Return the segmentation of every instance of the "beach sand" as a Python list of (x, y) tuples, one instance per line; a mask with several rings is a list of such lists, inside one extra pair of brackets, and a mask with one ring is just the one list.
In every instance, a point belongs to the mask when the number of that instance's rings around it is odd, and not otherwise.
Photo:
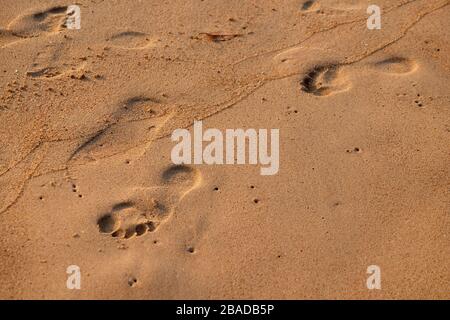
[[(2, 0), (0, 18), (0, 299), (450, 299), (450, 80), (450, 8), (448, 0), (376, 0), (381, 9), (381, 30), (367, 29), (367, 7), (375, 1), (328, 0), (256, 1), (227, 0), (117, 1), (82, 0), (76, 1)], [(179, 127), (192, 131), (194, 120), (202, 120), (204, 128), (231, 129), (279, 129), (280, 168), (276, 175), (262, 176), (258, 165), (173, 165), (171, 133)], [(80, 6), (81, 29), (67, 29), (68, 5)], [(79, 266), (82, 289), (67, 289), (68, 266)], [(367, 267), (377, 265), (381, 271), (381, 289), (369, 290)]]

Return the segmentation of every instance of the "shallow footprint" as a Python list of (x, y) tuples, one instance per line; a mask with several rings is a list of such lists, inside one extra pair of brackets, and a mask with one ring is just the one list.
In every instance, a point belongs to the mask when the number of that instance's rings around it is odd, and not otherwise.
[(117, 33), (111, 36), (106, 40), (112, 45), (116, 47), (127, 49), (141, 49), (149, 47), (155, 44), (155, 40), (150, 38), (148, 34), (142, 32), (132, 31), (125, 31), (123, 32)]
[(37, 52), (36, 56), (32, 64), (27, 71), (27, 76), (33, 78), (52, 78), (71, 73), (75, 74), (79, 72), (82, 72), (86, 64), (83, 62), (81, 63), (74, 58), (70, 56), (69, 44), (62, 42), (64, 43), (59, 43), (47, 44), (43, 50)]
[(11, 31), (16, 36), (23, 38), (35, 37), (45, 33), (50, 33), (57, 32), (66, 28), (66, 23), (70, 16), (70, 12), (68, 12), (68, 6), (55, 6), (45, 10), (34, 12), (27, 14), (21, 15), (16, 18), (8, 25), (7, 29)]
[(144, 146), (155, 138), (161, 128), (171, 115), (170, 110), (170, 106), (166, 105), (157, 99), (141, 95), (143, 96), (135, 96), (127, 99), (115, 107), (115, 111), (111, 116), (111, 123), (105, 127), (100, 129), (82, 142), (70, 157), (71, 161), (84, 163), (112, 156), (139, 147)]
[(301, 81), (302, 91), (318, 96), (326, 96), (343, 91), (347, 91), (350, 87), (350, 83), (342, 76), (341, 71), (341, 67), (337, 64), (329, 64), (325, 65), (320, 65), (315, 67), (310, 71), (307, 74)]
[(417, 63), (413, 60), (403, 57), (395, 56), (373, 63), (372, 66), (377, 70), (385, 73), (398, 74), (405, 74), (410, 73), (415, 71), (418, 67)]

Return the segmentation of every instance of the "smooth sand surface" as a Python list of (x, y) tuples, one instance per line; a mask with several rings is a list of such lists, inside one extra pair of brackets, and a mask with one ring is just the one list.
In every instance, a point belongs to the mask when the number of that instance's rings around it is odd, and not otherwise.
[[(197, 299), (222, 298), (277, 299), (344, 298), (355, 299), (450, 299), (450, 116), (450, 8), (448, 0), (380, 0), (254, 1), (228, 0), (114, 1), (80, 0), (81, 30), (64, 29), (69, 1), (2, 0), (0, 16), (0, 298), (125, 299)], [(203, 120), (204, 128), (280, 128), (280, 169), (277, 175), (261, 176), (257, 165), (206, 165), (174, 166), (171, 162), (171, 134), (175, 128), (192, 128), (193, 120)], [(367, 6), (376, 2), (382, 9), (382, 30), (367, 30)], [(382, 290), (368, 290), (366, 286), (368, 265), (381, 267)], [(81, 290), (69, 290), (66, 286), (68, 265), (81, 267)]]

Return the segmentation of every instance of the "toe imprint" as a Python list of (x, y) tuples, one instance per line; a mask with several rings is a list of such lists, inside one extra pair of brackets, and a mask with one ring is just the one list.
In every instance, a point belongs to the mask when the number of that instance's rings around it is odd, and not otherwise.
[(115, 205), (110, 212), (105, 214), (98, 219), (97, 224), (101, 233), (109, 234), (115, 238), (120, 238), (129, 239), (135, 236), (141, 236), (149, 232), (155, 231), (159, 222), (156, 222), (149, 220), (155, 216), (148, 215), (140, 210), (133, 204), (127, 202)]

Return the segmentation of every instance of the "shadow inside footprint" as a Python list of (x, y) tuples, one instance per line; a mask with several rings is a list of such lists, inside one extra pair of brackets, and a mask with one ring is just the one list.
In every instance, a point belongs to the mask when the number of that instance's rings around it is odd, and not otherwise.
[(308, 0), (304, 2), (303, 3), (301, 7), (301, 10), (304, 11), (308, 11), (313, 8), (314, 4), (315, 6), (315, 1), (313, 0)]
[(202, 39), (217, 43), (233, 40), (234, 39), (242, 36), (242, 34), (231, 34), (217, 33), (213, 33), (207, 32), (209, 33), (200, 33), (197, 37), (198, 39)]
[(105, 233), (111, 233), (118, 229), (119, 225), (118, 224), (118, 220), (113, 217), (113, 215), (109, 214), (107, 214), (103, 216), (98, 220), (98, 224), (100, 232)]
[(391, 57), (374, 63), (373, 65), (376, 70), (387, 73), (398, 74), (403, 74), (413, 72), (418, 68), (417, 63), (413, 60), (407, 58), (394, 56), (396, 57)]

